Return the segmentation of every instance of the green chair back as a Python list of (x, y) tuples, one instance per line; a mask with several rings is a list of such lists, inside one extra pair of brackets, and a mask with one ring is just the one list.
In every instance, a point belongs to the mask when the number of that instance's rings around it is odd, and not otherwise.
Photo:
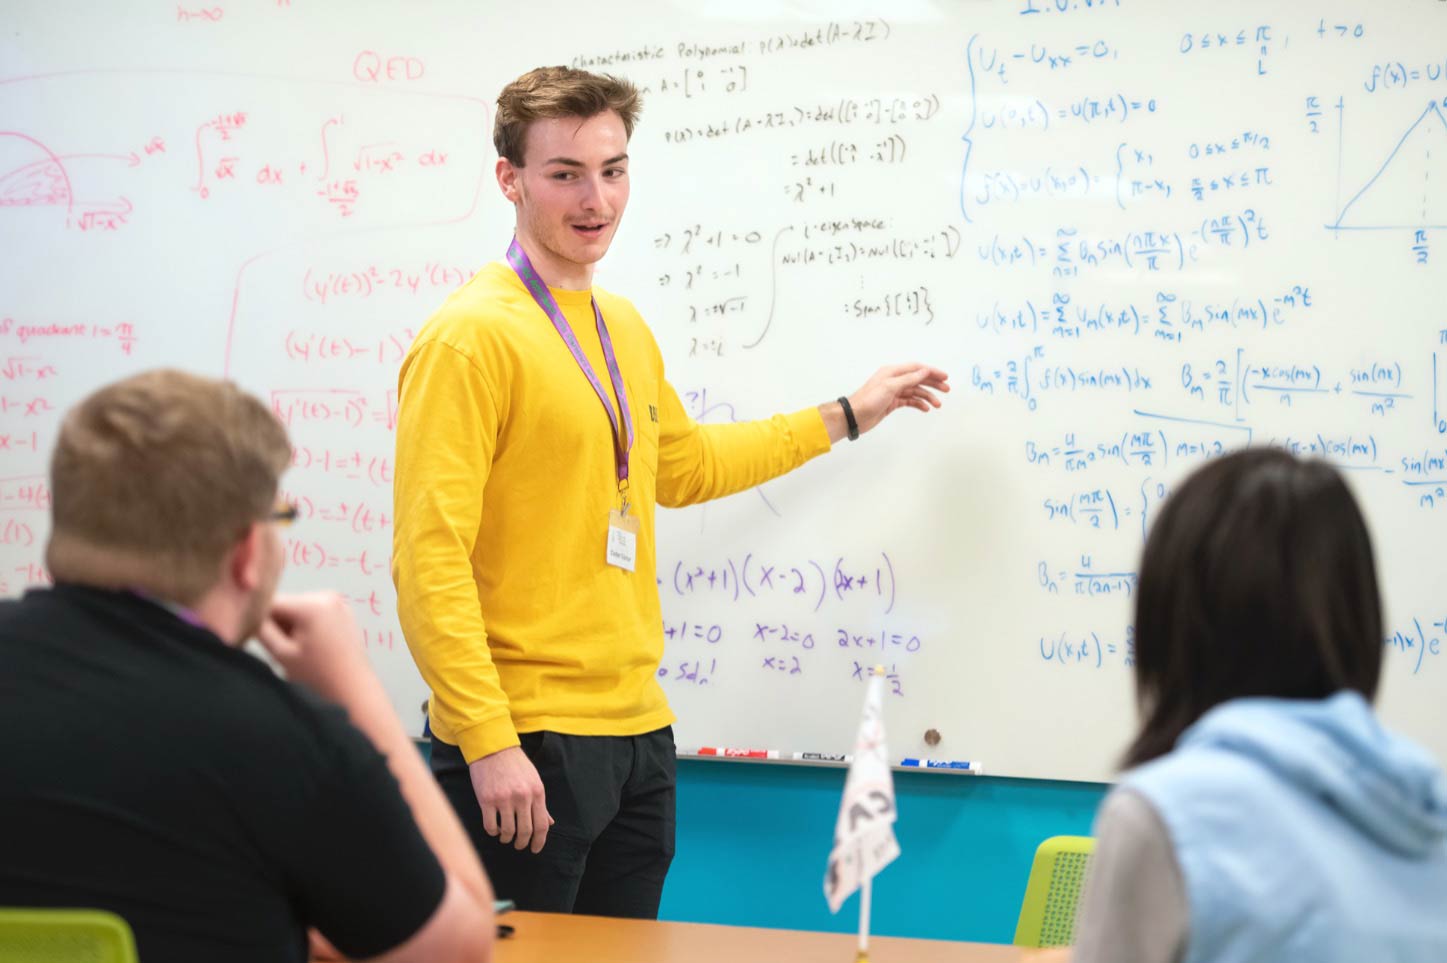
[(134, 939), (128, 923), (115, 914), (100, 910), (63, 909), (0, 908), (0, 963), (138, 963)]
[(1094, 844), (1093, 836), (1056, 836), (1046, 840), (1037, 848), (1022, 904), (1014, 940), (1015, 945), (1027, 947), (1069, 946), (1073, 944), (1076, 909)]

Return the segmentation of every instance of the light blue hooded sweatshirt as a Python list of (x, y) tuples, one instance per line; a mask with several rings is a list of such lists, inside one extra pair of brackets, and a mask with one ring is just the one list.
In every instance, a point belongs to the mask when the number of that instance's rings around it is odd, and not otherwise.
[(1123, 775), (1121, 784), (1142, 794), (1157, 810), (1171, 839), (1184, 882), (1189, 918), (1185, 963), (1289, 963), (1294, 960), (1315, 963), (1447, 963), (1447, 779), (1427, 751), (1381, 727), (1363, 697), (1345, 691), (1325, 700), (1239, 699), (1214, 708), (1184, 733), (1171, 753)]

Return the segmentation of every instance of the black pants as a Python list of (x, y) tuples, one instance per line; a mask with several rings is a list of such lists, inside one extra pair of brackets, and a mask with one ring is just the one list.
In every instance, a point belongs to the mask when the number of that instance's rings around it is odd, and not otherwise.
[(542, 778), (548, 811), (554, 820), (542, 852), (519, 851), (486, 833), (466, 762), (458, 748), (432, 736), (431, 769), (476, 847), (498, 897), (514, 900), (519, 909), (619, 917), (657, 919), (664, 880), (674, 852), (676, 787), (674, 742), (671, 727), (634, 737), (576, 736), (549, 732), (521, 733), (521, 747)]

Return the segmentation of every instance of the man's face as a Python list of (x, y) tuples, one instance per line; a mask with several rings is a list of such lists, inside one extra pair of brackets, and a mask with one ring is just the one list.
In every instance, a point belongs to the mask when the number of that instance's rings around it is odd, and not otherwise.
[(529, 249), (537, 268), (550, 282), (591, 280), (590, 266), (606, 254), (629, 198), (627, 134), (618, 113), (607, 111), (589, 118), (568, 117), (537, 120), (531, 124), (525, 136), (524, 167), (518, 168), (503, 160), (498, 163), (499, 181), (505, 193), (517, 206), (519, 235)]

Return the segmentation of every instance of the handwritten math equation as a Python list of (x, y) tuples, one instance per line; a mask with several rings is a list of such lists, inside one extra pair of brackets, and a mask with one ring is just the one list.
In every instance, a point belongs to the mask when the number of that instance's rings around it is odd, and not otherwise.
[[(851, 507), (901, 500), (839, 537), (810, 527), (772, 482), (744, 495), (754, 530), (660, 542), (657, 571), (664, 653), (656, 678), (674, 698), (714, 700), (759, 685), (788, 707), (824, 693), (854, 701), (873, 665), (885, 666), (889, 699), (906, 706), (936, 678), (978, 657), (1088, 681), (1133, 668), (1140, 546), (1186, 471), (1248, 445), (1274, 445), (1339, 466), (1365, 503), (1384, 557), (1423, 556), (1447, 522), (1447, 166), (1447, 58), (1424, 19), (1348, 4), (1338, 9), (1148, 8), (1139, 0), (992, 0), (967, 17), (948, 10), (926, 23), (876, 11), (750, 25), (671, 13), (623, 30), (604, 25), (555, 59), (631, 78), (647, 105), (630, 147), (638, 189), (599, 282), (641, 306), (688, 414), (706, 424), (762, 418), (816, 382), (848, 380), (904, 355), (946, 367), (955, 390), (924, 433), (894, 425), (847, 452), (854, 489), (819, 491)], [(429, 315), (501, 251), (516, 216), (492, 185), (494, 103), (445, 28), (309, 38), (317, 58), (288, 72), (264, 73), (245, 36), (296, 42), (305, 5), (284, 1), (247, 7), (223, 1), (142, 13), (115, 38), (115, 68), (12, 79), (0, 152), (0, 219), (15, 226), (0, 336), (0, 594), (49, 583), (42, 560), (51, 498), (44, 471), (63, 411), (108, 377), (178, 363), (229, 377), (266, 400), (294, 445), (283, 489), (300, 514), (284, 541), (291, 579), (344, 590), (374, 653), (405, 657), (389, 578), (398, 368)], [(1392, 669), (1428, 685), (1441, 677), (1441, 603), (1415, 584), (1393, 601), (1384, 652)], [(974, 647), (966, 626), (999, 612), (1007, 628)], [(230, 52), (203, 70), (184, 68), (211, 44)], [(94, 104), (87, 123), (74, 122), (73, 103)]]

